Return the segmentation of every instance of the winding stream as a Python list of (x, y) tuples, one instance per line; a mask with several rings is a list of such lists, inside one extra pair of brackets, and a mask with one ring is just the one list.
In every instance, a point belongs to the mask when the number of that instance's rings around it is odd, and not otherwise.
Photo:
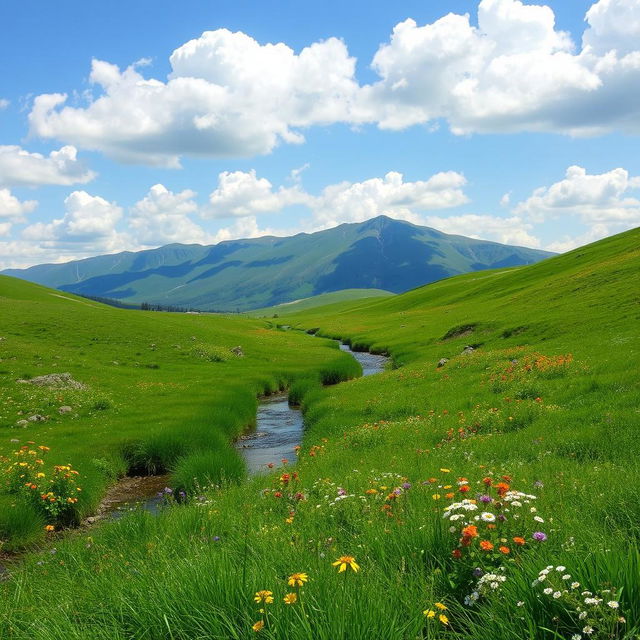
[[(304, 427), (302, 413), (298, 408), (289, 406), (286, 392), (263, 397), (258, 407), (256, 423), (256, 430), (240, 438), (235, 446), (243, 455), (249, 474), (253, 475), (269, 469), (269, 465), (278, 466), (283, 458), (292, 464), (297, 458), (294, 447), (301, 443)], [(363, 370), (363, 377), (381, 372), (388, 361), (389, 357), (363, 352), (354, 352), (347, 344), (341, 344), (340, 349), (351, 354), (361, 365)]]

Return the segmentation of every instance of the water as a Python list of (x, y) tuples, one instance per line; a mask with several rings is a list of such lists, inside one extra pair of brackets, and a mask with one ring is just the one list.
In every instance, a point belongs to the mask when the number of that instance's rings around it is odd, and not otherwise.
[[(295, 447), (301, 443), (304, 429), (302, 413), (298, 408), (289, 406), (287, 393), (278, 393), (261, 399), (258, 407), (255, 430), (239, 438), (235, 446), (243, 455), (249, 474), (254, 475), (281, 465), (284, 458), (292, 465), (297, 459)], [(164, 498), (158, 495), (168, 483), (168, 476), (153, 476), (155, 477), (126, 479), (122, 487), (113, 488), (115, 495), (107, 497), (97, 517), (89, 520), (96, 520), (105, 517), (109, 519), (118, 519), (128, 512), (140, 508), (155, 514), (161, 509), (164, 503)], [(348, 345), (341, 344), (340, 349), (351, 354), (361, 364), (364, 377), (382, 372), (389, 358), (385, 356), (352, 351)]]
[[(298, 459), (294, 448), (301, 443), (304, 428), (303, 419), (300, 409), (289, 406), (286, 393), (263, 397), (258, 407), (255, 431), (241, 438), (235, 445), (243, 455), (249, 474), (253, 475), (280, 465), (283, 458), (292, 464)], [(361, 364), (364, 377), (381, 372), (390, 358), (365, 352), (353, 352), (348, 345), (341, 344), (340, 349), (350, 353)]]

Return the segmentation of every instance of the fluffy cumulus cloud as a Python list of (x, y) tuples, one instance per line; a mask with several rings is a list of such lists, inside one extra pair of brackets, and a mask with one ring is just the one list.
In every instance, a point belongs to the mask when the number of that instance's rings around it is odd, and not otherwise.
[(75, 147), (69, 145), (53, 151), (47, 156), (37, 153), (31, 153), (16, 145), (0, 145), (0, 186), (72, 185), (78, 183), (87, 183), (97, 175), (77, 159), (77, 151)]
[(572, 166), (567, 169), (564, 179), (549, 186), (536, 189), (530, 197), (516, 205), (513, 211), (515, 215), (523, 219), (537, 223), (553, 220), (557, 221), (569, 217), (576, 219), (587, 229), (584, 233), (574, 238), (565, 238), (550, 245), (551, 250), (561, 251), (594, 241), (603, 237), (640, 225), (640, 177), (631, 177), (626, 169), (617, 168), (601, 174), (588, 174), (584, 167)]
[(116, 226), (124, 214), (121, 207), (98, 196), (91, 195), (84, 191), (73, 191), (64, 201), (64, 216), (47, 223), (38, 223), (27, 226), (22, 232), (22, 239), (37, 247), (55, 252), (58, 257), (67, 255), (69, 259), (86, 255), (113, 252), (124, 248), (127, 240), (125, 235), (118, 232)]
[(309, 203), (311, 199), (297, 184), (292, 187), (284, 187), (274, 190), (270, 181), (265, 178), (258, 178), (254, 169), (248, 172), (237, 171), (233, 172), (222, 172), (218, 177), (218, 186), (209, 196), (209, 205), (203, 213), (209, 217), (234, 217), (252, 216), (263, 213), (273, 213), (291, 205)]
[(122, 161), (178, 167), (180, 155), (249, 156), (270, 152), (279, 142), (300, 143), (306, 127), (342, 122), (354, 124), (373, 123), (391, 130), (445, 119), (454, 133), (540, 131), (579, 135), (595, 134), (613, 130), (640, 133), (640, 0), (599, 0), (589, 10), (580, 48), (567, 33), (557, 29), (551, 7), (524, 3), (519, 0), (480, 0), (476, 27), (468, 15), (450, 14), (423, 26), (411, 18), (394, 26), (389, 41), (381, 45), (370, 64), (380, 78), (367, 86), (357, 83), (354, 61), (343, 42), (335, 38), (313, 43), (297, 53), (284, 43), (261, 44), (247, 34), (220, 29), (209, 31), (177, 48), (170, 56), (171, 72), (164, 80), (144, 76), (139, 62), (123, 70), (105, 61), (93, 60), (90, 79), (96, 89), (88, 105), (71, 103), (65, 94), (44, 94), (36, 97), (29, 117), (32, 134), (104, 152)]
[(11, 193), (9, 189), (4, 188), (0, 190), (0, 220), (5, 224), (13, 222), (20, 222), (24, 221), (24, 216), (34, 210), (38, 205), (37, 201), (32, 200), (28, 201), (21, 201)]
[(9, 101), (5, 99), (0, 98), (0, 110), (5, 108), (9, 105)]
[(212, 241), (212, 237), (193, 221), (190, 216), (196, 212), (198, 207), (194, 199), (196, 193), (188, 189), (178, 193), (173, 193), (160, 183), (152, 186), (147, 195), (132, 207), (128, 221), (130, 230), (139, 244), (146, 246), (157, 246), (174, 242), (189, 243), (200, 243), (205, 244)]
[(202, 212), (209, 217), (252, 217), (266, 213), (276, 213), (289, 206), (301, 205), (312, 212), (313, 218), (307, 225), (313, 229), (326, 228), (344, 222), (358, 222), (383, 214), (393, 217), (419, 222), (416, 211), (450, 208), (466, 203), (468, 199), (462, 190), (466, 182), (463, 175), (452, 171), (435, 174), (425, 181), (405, 182), (402, 173), (389, 172), (382, 178), (373, 178), (360, 182), (344, 182), (328, 186), (317, 196), (306, 192), (299, 182), (290, 187), (281, 186), (276, 190), (268, 179), (258, 177), (252, 169), (248, 172), (224, 172), (219, 175), (217, 188), (211, 193), (208, 207)]

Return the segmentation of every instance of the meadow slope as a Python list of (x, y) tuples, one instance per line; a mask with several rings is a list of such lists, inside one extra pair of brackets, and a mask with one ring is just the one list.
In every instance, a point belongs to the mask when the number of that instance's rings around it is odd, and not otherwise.
[(458, 276), (392, 298), (314, 309), (287, 318), (287, 324), (392, 355), (394, 367), (385, 373), (324, 388), (300, 376), (291, 388), (303, 405), (307, 427), (298, 465), (238, 485), (211, 489), (155, 518), (143, 512), (74, 537), (53, 539), (48, 551), (31, 555), (0, 587), (0, 617), (5, 638), (196, 639), (215, 638), (350, 639), (470, 638), (480, 640), (640, 638), (640, 506), (636, 493), (640, 480), (640, 390), (637, 372), (640, 310), (640, 231), (634, 230), (531, 266)]

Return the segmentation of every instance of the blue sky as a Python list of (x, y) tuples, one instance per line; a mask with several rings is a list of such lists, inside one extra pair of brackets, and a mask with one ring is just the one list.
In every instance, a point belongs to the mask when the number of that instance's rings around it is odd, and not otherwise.
[(640, 161), (636, 150), (640, 128), (640, 0), (612, 0), (535, 3), (506, 0), (439, 2), (352, 2), (346, 3), (161, 1), (48, 3), (27, 0), (0, 5), (0, 50), (4, 71), (0, 91), (0, 267), (24, 266), (178, 242), (208, 243), (232, 238), (311, 231), (384, 214), (455, 233), (515, 244), (563, 251), (640, 224)]

